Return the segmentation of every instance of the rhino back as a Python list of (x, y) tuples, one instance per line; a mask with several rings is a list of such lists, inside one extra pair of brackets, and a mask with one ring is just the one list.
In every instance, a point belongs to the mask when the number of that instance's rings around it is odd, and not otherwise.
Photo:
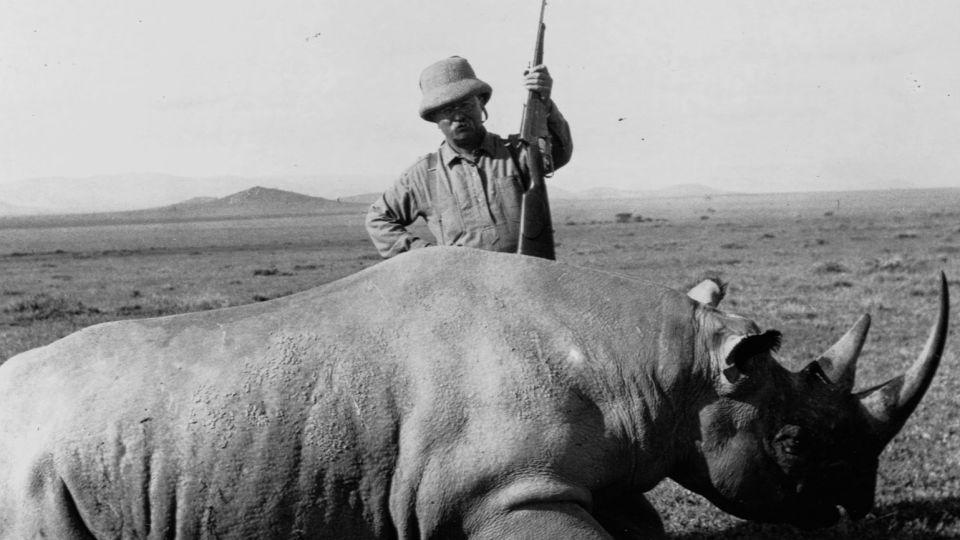
[[(609, 275), (531, 259), (464, 249), (432, 249), (401, 256), (339, 281), (274, 301), (216, 311), (95, 326), (14, 358), (0, 368), (0, 448), (5, 486), (25, 486), (64, 481), (87, 525), (104, 536), (213, 532), (238, 536), (283, 537), (314, 533), (361, 538), (390, 536), (396, 526), (403, 535), (426, 525), (407, 522), (439, 520), (457, 509), (439, 508), (427, 519), (422, 507), (424, 479), (443, 471), (429, 465), (447, 439), (484, 446), (483, 433), (506, 419), (519, 430), (544, 423), (571, 424), (559, 411), (570, 409), (569, 353), (576, 350), (586, 359), (629, 355), (639, 333), (658, 340), (650, 322), (671, 305), (686, 301), (671, 291)], [(522, 461), (528, 440), (508, 439), (484, 441)], [(492, 463), (477, 465), (474, 476), (502, 474), (490, 468), (510, 466), (511, 457), (491, 454)], [(564, 431), (554, 443), (564, 445), (569, 437), (597, 437), (588, 430), (574, 436)], [(470, 413), (483, 420), (471, 424), (481, 432), (467, 434), (465, 419)], [(5, 508), (24, 495), (6, 490)], [(613, 339), (627, 331), (635, 335), (629, 340)]]

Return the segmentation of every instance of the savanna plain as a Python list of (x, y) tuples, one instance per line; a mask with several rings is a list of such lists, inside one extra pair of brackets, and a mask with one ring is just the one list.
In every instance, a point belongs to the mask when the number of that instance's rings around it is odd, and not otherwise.
[[(960, 189), (796, 194), (733, 195), (637, 200), (553, 200), (558, 261), (625, 274), (683, 290), (710, 275), (730, 283), (723, 307), (754, 319), (761, 327), (781, 330), (785, 336), (780, 360), (797, 370), (831, 345), (865, 311), (873, 316), (873, 327), (861, 356), (856, 387), (867, 388), (902, 372), (920, 352), (937, 310), (938, 271), (946, 272), (952, 295), (952, 326), (939, 371), (921, 405), (881, 456), (875, 509), (862, 521), (844, 521), (830, 529), (804, 532), (785, 526), (749, 523), (722, 513), (703, 499), (666, 480), (650, 494), (673, 539), (746, 538), (860, 538), (960, 538), (960, 362), (957, 356), (960, 294)], [(359, 271), (380, 262), (363, 228), (363, 206), (347, 213), (229, 219), (103, 222), (52, 218), (0, 219), (0, 360), (45, 344), (90, 324), (119, 319), (159, 316), (259, 302), (301, 291)]]

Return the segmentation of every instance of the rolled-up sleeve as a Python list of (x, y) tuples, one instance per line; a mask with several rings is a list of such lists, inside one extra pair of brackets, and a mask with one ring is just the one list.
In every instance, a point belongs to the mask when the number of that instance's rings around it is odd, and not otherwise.
[(553, 168), (558, 169), (568, 163), (571, 159), (573, 148), (572, 138), (569, 124), (560, 112), (555, 103), (551, 100), (549, 113), (547, 117), (547, 126), (551, 136), (551, 154), (553, 161)]
[(418, 184), (416, 176), (407, 172), (397, 182), (383, 193), (371, 206), (367, 214), (365, 223), (367, 231), (376, 249), (383, 258), (389, 258), (411, 249), (433, 245), (410, 232), (405, 228), (424, 215), (426, 204), (426, 191)]

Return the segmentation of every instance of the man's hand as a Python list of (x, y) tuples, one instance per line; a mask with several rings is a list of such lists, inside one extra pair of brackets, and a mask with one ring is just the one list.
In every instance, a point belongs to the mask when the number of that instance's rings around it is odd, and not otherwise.
[(551, 77), (545, 65), (541, 64), (524, 71), (524, 78), (523, 83), (526, 90), (537, 92), (544, 102), (548, 102), (550, 98), (553, 82)]

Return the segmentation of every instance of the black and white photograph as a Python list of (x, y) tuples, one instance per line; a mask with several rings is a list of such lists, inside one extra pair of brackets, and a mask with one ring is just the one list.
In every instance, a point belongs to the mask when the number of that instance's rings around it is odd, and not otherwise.
[(960, 293), (960, 3), (949, 0), (760, 1), (402, 0), (226, 1), (0, 0), (0, 539), (400, 539), (943, 540), (960, 538), (960, 370), (955, 327)]

